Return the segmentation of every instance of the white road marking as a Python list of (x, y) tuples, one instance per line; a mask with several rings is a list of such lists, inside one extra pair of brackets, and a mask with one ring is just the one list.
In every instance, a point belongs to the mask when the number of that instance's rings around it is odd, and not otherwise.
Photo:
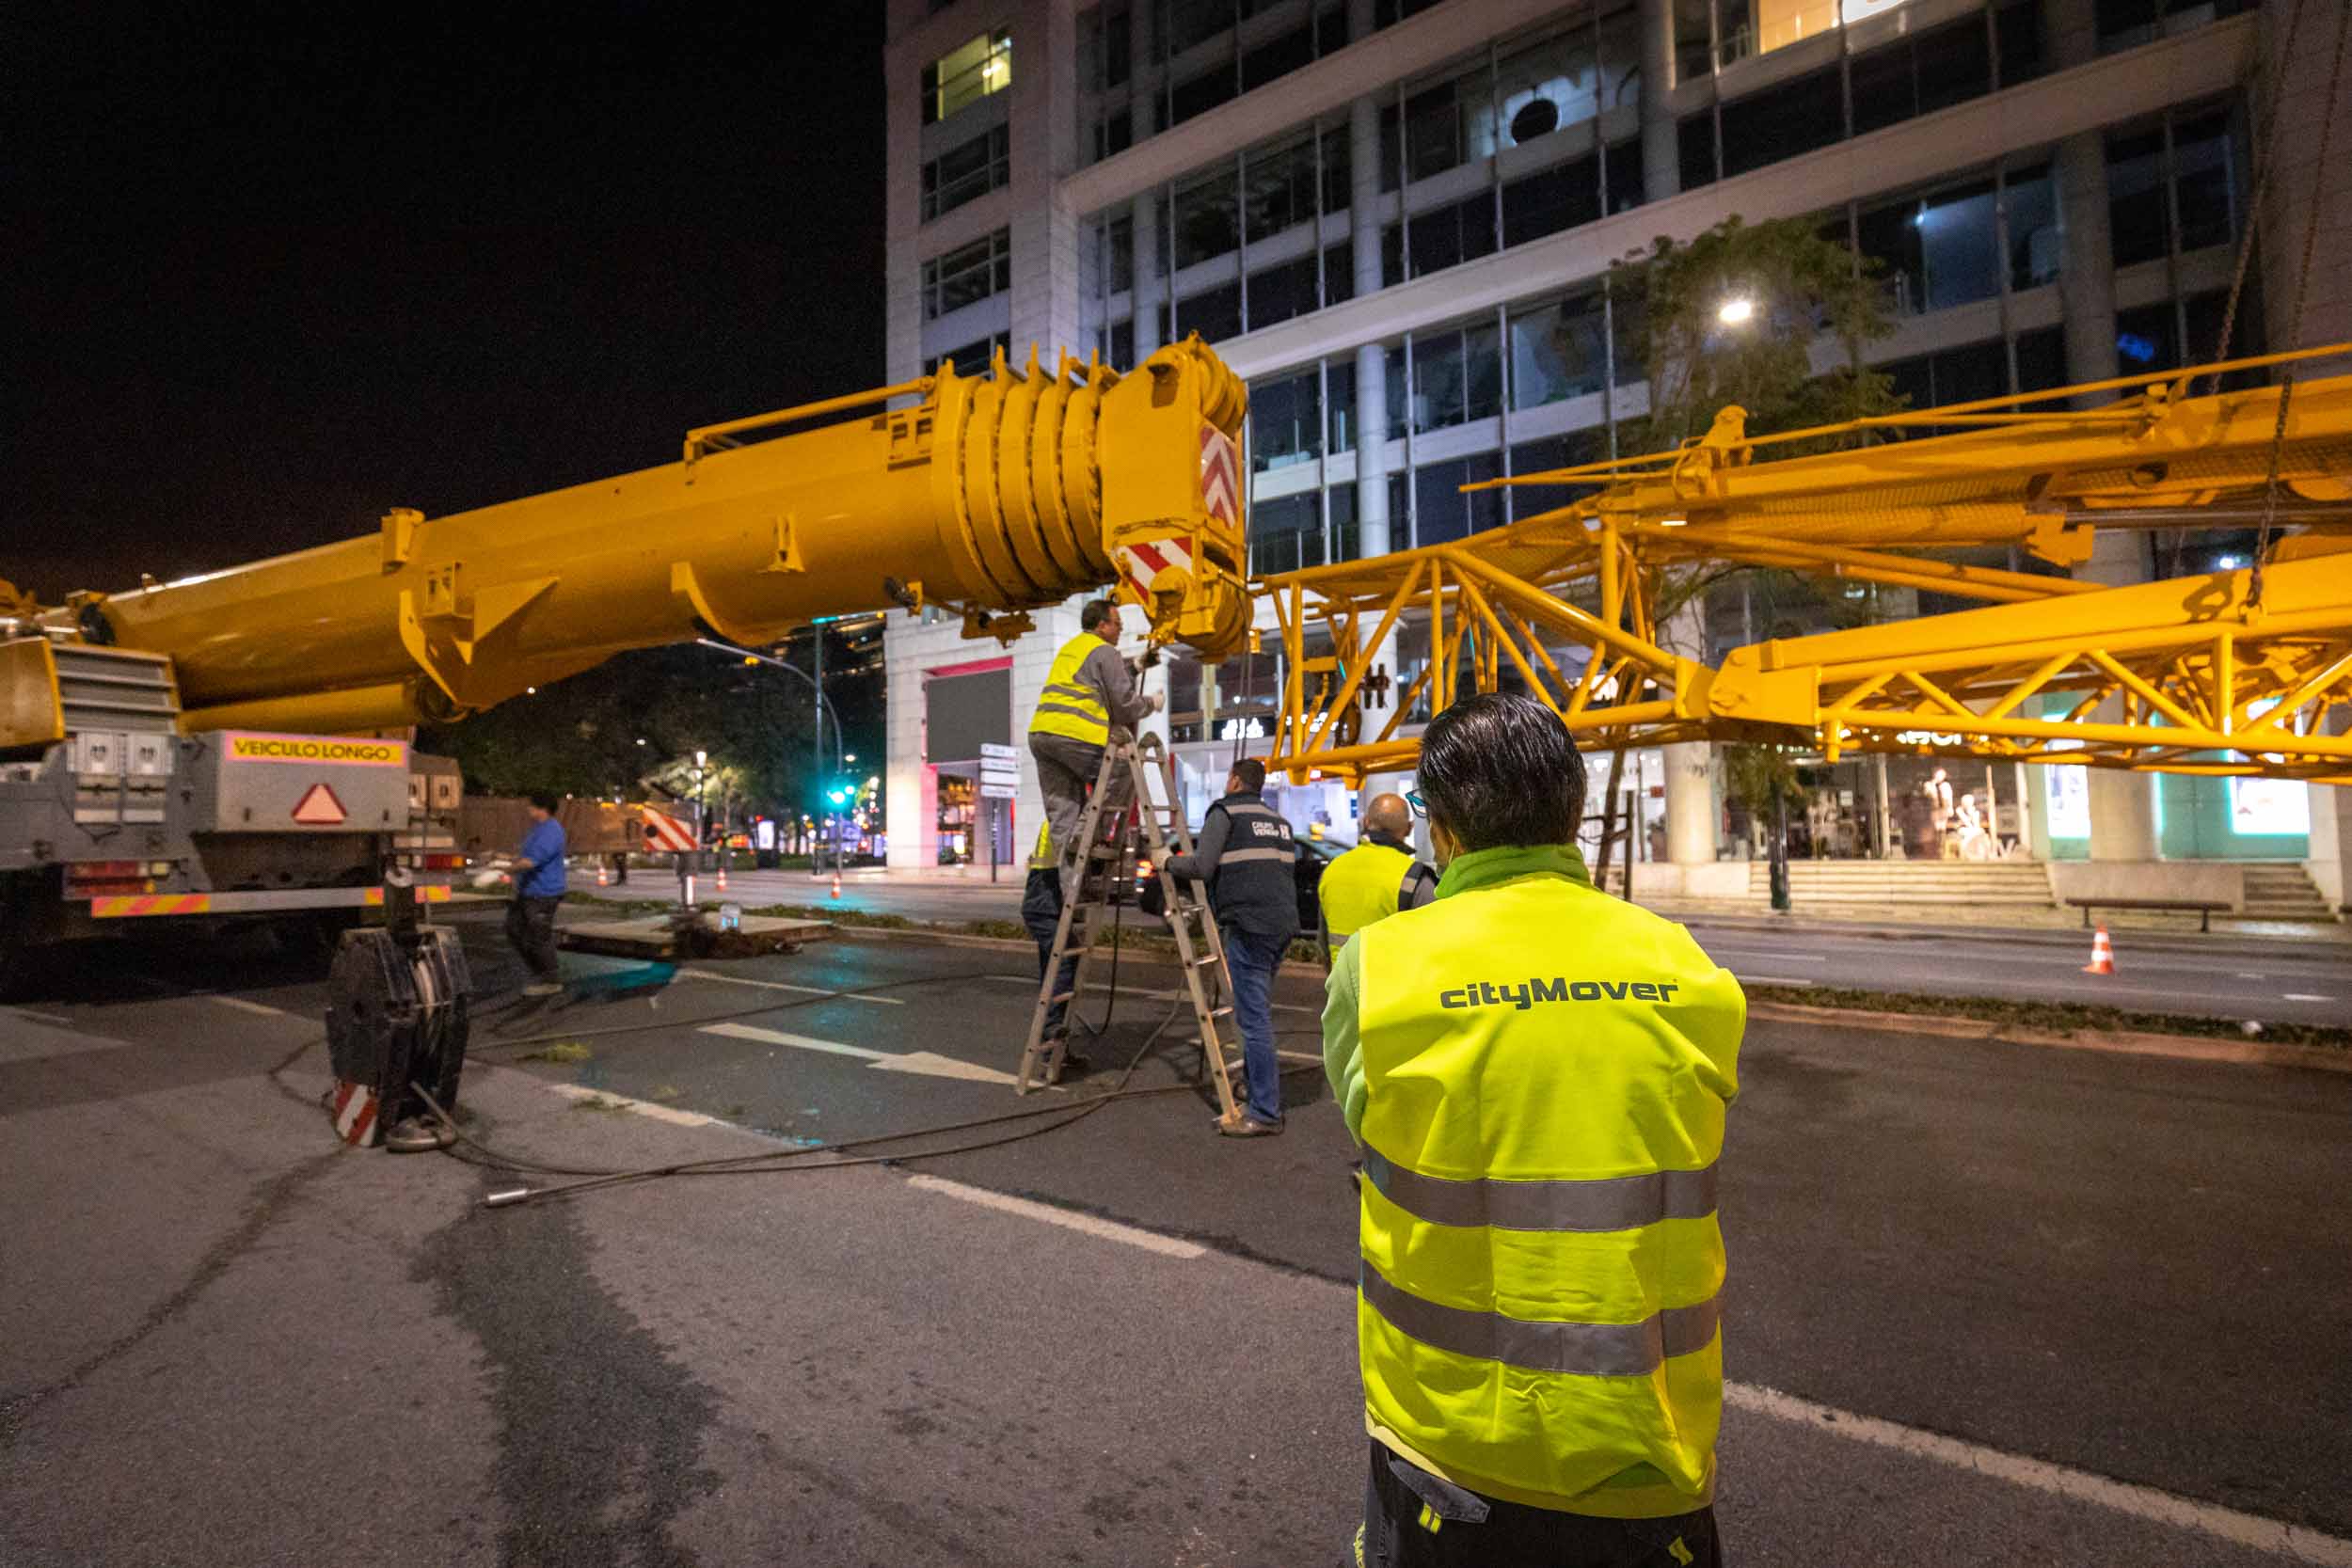
[(1714, 955), (1729, 954), (1737, 958), (1750, 959), (1764, 959), (1795, 962), (1827, 963), (1827, 956), (1758, 950), (1746, 951), (1720, 945), (1708, 951)]
[(294, 1016), (283, 1009), (224, 994), (209, 993), (207, 999), (218, 1005), (262, 1016), (284, 1017)]
[(927, 1191), (1169, 1257), (1191, 1261), (1204, 1256), (1206, 1249), (1201, 1245), (1116, 1222), (927, 1175), (908, 1177), (909, 1185)]
[(873, 1069), (1011, 1085), (1018, 1082), (1014, 1074), (928, 1052), (898, 1053), (875, 1051), (834, 1041), (739, 1023), (721, 1023), (704, 1026), (701, 1032), (864, 1060)]
[(1802, 988), (1810, 988), (1816, 986), (1818, 982), (1810, 979), (1756, 975), (1752, 974), (1741, 977), (1753, 983), (1762, 985), (1773, 985)]
[(2049, 1494), (2083, 1501), (2160, 1524), (2328, 1568), (2352, 1568), (2352, 1542), (2285, 1523), (2185, 1498), (2150, 1487), (2122, 1481), (1820, 1404), (1759, 1386), (1726, 1382), (1724, 1394), (1727, 1404), (1762, 1416), (1809, 1427), (1831, 1435), (1884, 1448)]
[(985, 980), (1002, 984), (1014, 984), (1032, 990), (1036, 989), (1038, 982), (1020, 975), (993, 974), (978, 977)]
[(713, 1124), (715, 1118), (692, 1112), (573, 1084), (550, 1083), (546, 1086), (560, 1094), (577, 1101), (595, 1101), (624, 1107), (636, 1114), (681, 1126), (696, 1127)]
[(0, 1016), (22, 1019), (59, 1027), (72, 1027), (72, 1020), (67, 1017), (42, 1013), (22, 1008), (0, 1010)]
[(729, 1022), (703, 1026), (700, 1032), (871, 1061), (888, 1060), (888, 1053), (805, 1036), (739, 1023)]
[(678, 971), (684, 976), (748, 987), (882, 1005), (904, 1006), (904, 999), (900, 997), (847, 993), (837, 990), (771, 981), (743, 976), (730, 975), (691, 968)]
[(2235, 977), (2243, 979), (2261, 980), (2268, 978), (2266, 974), (2250, 972), (2235, 972)]
[(2332, 996), (2305, 993), (2284, 993), (2284, 1000), (2293, 1002), (2318, 1003), (2329, 1002), (2334, 1000)]

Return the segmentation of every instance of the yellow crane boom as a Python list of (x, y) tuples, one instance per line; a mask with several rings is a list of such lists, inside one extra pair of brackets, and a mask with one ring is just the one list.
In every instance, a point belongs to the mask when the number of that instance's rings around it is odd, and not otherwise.
[[(1599, 487), (1573, 504), (1466, 540), (1265, 578), (1288, 657), (1274, 760), (1295, 773), (1317, 768), (1352, 778), (1412, 766), (1419, 745), (1399, 731), (1421, 700), (1435, 713), (1462, 691), (1515, 683), (1549, 703), (1587, 744), (1602, 749), (1710, 738), (1779, 740), (1822, 751), (1944, 753), (2168, 770), (2352, 779), (2352, 738), (2332, 732), (2331, 716), (2352, 706), (2352, 375), (2280, 387), (2192, 397), (2201, 377), (2348, 352), (2338, 346), (1750, 439), (1732, 407), (1702, 440), (1677, 451), (1499, 482)], [(1737, 648), (1712, 668), (1661, 628), (1708, 568), (1754, 564), (1981, 600), (1987, 607)], [(2296, 531), (2249, 568), (2122, 587), (1946, 559), (1937, 552), (2011, 544), (2056, 566), (2088, 562), (2097, 531), (2258, 525)], [(1366, 734), (1359, 698), (1391, 631), (1408, 620), (1427, 629), (1428, 656), (1376, 733)], [(1859, 439), (1874, 443), (1782, 457), (1776, 452)], [(2119, 391), (2128, 394), (2094, 407), (2068, 405)]]
[[(132, 592), (74, 594), (61, 610), (16, 611), (23, 630), (170, 657), (186, 732), (241, 728), (323, 733), (385, 728), (473, 712), (631, 649), (715, 635), (743, 645), (768, 641), (819, 615), (934, 603), (962, 613), (968, 635), (1013, 636), (1031, 626), (1026, 610), (1110, 584), (1151, 614), (1153, 635), (1221, 658), (1248, 636), (1242, 518), (1212, 470), (1229, 458), (1247, 408), (1243, 384), (1195, 337), (1122, 375), (1094, 362), (1012, 368), (1000, 354), (983, 376), (955, 372), (692, 431), (678, 463), (443, 517), (393, 510), (379, 533)], [(62, 736), (62, 714), (43, 726), (31, 700), (13, 706), (0, 744), (38, 745)], [(1168, 567), (1139, 580), (1123, 563), (1138, 548)], [(750, 435), (828, 417), (836, 422), (756, 441)], [(0, 590), (0, 626), (15, 594)]]

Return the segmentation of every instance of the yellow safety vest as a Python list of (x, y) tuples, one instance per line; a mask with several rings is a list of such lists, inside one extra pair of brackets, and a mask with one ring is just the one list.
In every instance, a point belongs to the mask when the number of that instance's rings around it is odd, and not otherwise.
[(1027, 862), (1027, 868), (1033, 870), (1054, 868), (1057, 863), (1051, 842), (1051, 824), (1048, 820), (1041, 822), (1036, 845)]
[(1726, 1266), (1716, 1213), (1716, 1169), (1744, 1019), (1744, 995), (1681, 927), (1593, 889), (1574, 848), (1474, 851), (1449, 865), (1435, 903), (1376, 923), (1358, 934), (1359, 1040), (1365, 1087), (1359, 1212), (1359, 1354), (1371, 1433), (1408, 1460), (1481, 1494), (1583, 1514), (1660, 1518), (1709, 1503), (1723, 1388), (1718, 1302)]
[(1322, 874), (1317, 885), (1327, 933), (1335, 940), (1349, 936), (1399, 910), (1405, 882), (1414, 872), (1415, 863), (1408, 852), (1367, 841), (1336, 857)]
[(1028, 734), (1053, 734), (1098, 746), (1108, 745), (1109, 715), (1098, 693), (1077, 680), (1079, 669), (1093, 651), (1109, 645), (1089, 632), (1081, 632), (1061, 647), (1052, 664), (1030, 723)]

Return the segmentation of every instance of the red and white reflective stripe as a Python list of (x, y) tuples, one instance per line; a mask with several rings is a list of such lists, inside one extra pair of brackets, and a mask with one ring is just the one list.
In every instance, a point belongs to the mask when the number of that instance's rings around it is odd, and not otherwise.
[(655, 850), (686, 852), (696, 848), (693, 831), (685, 824), (658, 811), (646, 809), (643, 812), (649, 847)]
[(336, 1085), (332, 1101), (332, 1117), (338, 1134), (346, 1144), (356, 1147), (370, 1147), (375, 1142), (377, 1096), (372, 1088), (340, 1080)]
[(1148, 604), (1160, 586), (1162, 576), (1169, 577), (1165, 588), (1171, 590), (1178, 588), (1173, 574), (1190, 574), (1194, 560), (1193, 544), (1188, 538), (1171, 538), (1121, 546), (1119, 551), (1122, 573), (1140, 598)]
[(1237, 463), (1232, 440), (1216, 427), (1203, 424), (1200, 443), (1200, 475), (1201, 500), (1206, 511), (1230, 525), (1235, 521), (1239, 512), (1239, 490)]

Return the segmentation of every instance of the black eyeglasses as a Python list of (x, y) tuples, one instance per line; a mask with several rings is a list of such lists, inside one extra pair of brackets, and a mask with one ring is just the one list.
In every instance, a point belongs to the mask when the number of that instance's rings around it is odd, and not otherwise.
[(1409, 790), (1404, 793), (1404, 798), (1415, 817), (1426, 819), (1429, 814), (1426, 801), (1418, 791)]

